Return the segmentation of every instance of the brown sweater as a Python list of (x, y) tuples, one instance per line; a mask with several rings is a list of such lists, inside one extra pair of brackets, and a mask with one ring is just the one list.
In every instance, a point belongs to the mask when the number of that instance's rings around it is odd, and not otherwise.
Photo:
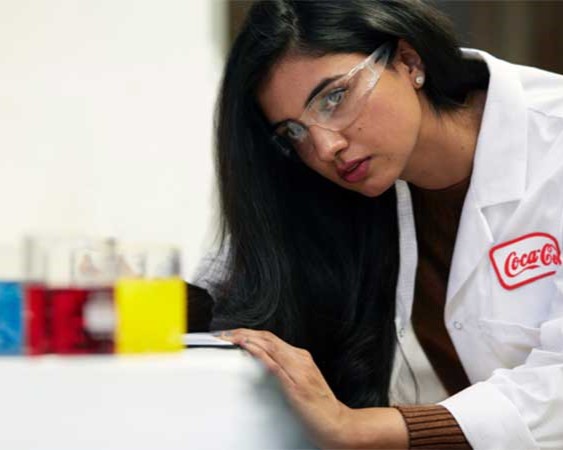
[[(443, 320), (449, 271), (462, 207), (469, 184), (468, 178), (447, 188), (438, 190), (427, 190), (410, 185), (417, 237), (419, 257), (416, 276), (412, 320), (414, 331), (425, 353), (445, 388), (452, 395), (467, 387), (470, 383), (448, 334)], [(471, 448), (456, 421), (446, 408), (439, 405), (429, 405), (409, 406), (397, 405), (408, 427), (410, 448), (428, 448), (467, 449)]]

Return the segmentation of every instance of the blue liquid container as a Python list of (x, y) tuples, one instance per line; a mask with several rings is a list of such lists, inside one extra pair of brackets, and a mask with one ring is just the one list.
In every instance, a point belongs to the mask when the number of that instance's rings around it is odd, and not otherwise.
[(0, 281), (0, 355), (19, 355), (24, 353), (24, 308), (23, 291), (21, 283), (13, 282)]

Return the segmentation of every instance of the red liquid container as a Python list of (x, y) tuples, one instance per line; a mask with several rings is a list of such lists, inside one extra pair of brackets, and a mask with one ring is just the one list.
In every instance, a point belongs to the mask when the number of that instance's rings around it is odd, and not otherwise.
[(27, 355), (39, 355), (52, 352), (53, 348), (52, 339), (52, 313), (46, 289), (44, 285), (37, 283), (27, 283), (24, 288), (25, 309), (26, 351)]
[(114, 339), (115, 317), (113, 310), (113, 289), (87, 288), (51, 288), (48, 294), (52, 309), (52, 343), (54, 353), (66, 355), (89, 354), (101, 354), (114, 353)]

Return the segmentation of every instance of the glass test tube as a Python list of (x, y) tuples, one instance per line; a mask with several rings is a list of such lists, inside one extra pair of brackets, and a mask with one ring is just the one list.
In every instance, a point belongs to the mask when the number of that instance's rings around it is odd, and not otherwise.
[(121, 353), (140, 353), (178, 351), (184, 348), (182, 337), (187, 330), (187, 291), (185, 283), (179, 276), (180, 270), (179, 250), (170, 246), (146, 245), (121, 245), (117, 251), (117, 270), (119, 278), (116, 283), (115, 293), (118, 322), (116, 330), (116, 352)]
[(54, 353), (66, 355), (83, 354), (112, 353), (114, 349), (115, 315), (113, 296), (113, 285), (115, 277), (115, 243), (110, 239), (77, 238), (59, 238), (50, 242), (47, 249), (47, 273), (46, 277), (48, 314), (51, 334), (51, 346)]

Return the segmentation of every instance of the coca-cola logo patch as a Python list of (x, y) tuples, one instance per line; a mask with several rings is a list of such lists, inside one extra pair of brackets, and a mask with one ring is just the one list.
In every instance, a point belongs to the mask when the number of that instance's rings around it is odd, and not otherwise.
[(525, 235), (507, 242), (494, 246), (489, 253), (492, 264), (501, 285), (506, 289), (510, 290), (555, 274), (558, 268), (562, 264), (559, 243), (554, 237), (546, 233), (537, 232)]

